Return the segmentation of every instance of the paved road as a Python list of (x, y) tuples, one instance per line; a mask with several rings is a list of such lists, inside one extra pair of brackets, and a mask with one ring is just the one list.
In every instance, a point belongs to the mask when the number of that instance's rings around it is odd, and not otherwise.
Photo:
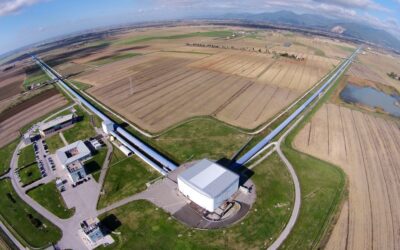
[[(106, 176), (106, 174), (108, 170), (110, 161), (110, 157), (113, 151), (113, 147), (111, 143), (106, 139), (102, 140), (104, 141), (107, 147), (107, 154), (105, 160), (101, 169), (100, 175), (98, 183), (99, 183), (100, 190), (98, 191), (100, 192), (103, 186), (104, 181)], [(100, 132), (99, 130), (98, 132)]]
[(293, 208), (292, 213), (288, 222), (284, 229), (278, 237), (274, 242), (267, 250), (274, 250), (279, 248), (279, 247), (289, 235), (295, 224), (297, 220), (300, 211), (301, 203), (301, 190), (299, 180), (293, 167), (287, 158), (286, 158), (281, 149), (281, 144), (285, 139), (288, 134), (294, 129), (303, 118), (305, 116), (301, 116), (280, 138), (277, 143), (275, 148), (277, 153), (285, 164), (291, 176), (292, 180), (294, 184), (295, 192), (295, 199)]
[(20, 185), (17, 174), (15, 172), (17, 165), (18, 157), (17, 153), (23, 144), (23, 142), (20, 142), (17, 147), (13, 154), (10, 167), (11, 167), (10, 174), (11, 182), (13, 187), (15, 191), (19, 197), (36, 211), (52, 223), (62, 230), (63, 235), (61, 239), (58, 244), (62, 249), (87, 249), (79, 237), (77, 233), (78, 226), (81, 221), (80, 218), (75, 219), (76, 216), (66, 220), (65, 219), (61, 219), (56, 216), (43, 207), (38, 203), (26, 194), (24, 189)]

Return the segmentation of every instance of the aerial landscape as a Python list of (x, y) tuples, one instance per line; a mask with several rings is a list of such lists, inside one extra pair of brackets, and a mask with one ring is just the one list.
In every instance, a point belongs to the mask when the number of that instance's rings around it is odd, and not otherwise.
[(121, 1), (75, 2), (28, 0), (6, 0), (0, 3), (0, 22), (4, 27), (0, 46), (0, 249), (344, 249), (400, 249), (400, 58), (400, 3), (394, 0), (379, 1), (251, 1), (244, 3), (233, 1)]

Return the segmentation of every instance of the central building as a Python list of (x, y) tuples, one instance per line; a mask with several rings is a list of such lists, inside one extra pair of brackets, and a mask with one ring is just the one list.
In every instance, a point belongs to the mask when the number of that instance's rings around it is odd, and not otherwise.
[(207, 159), (203, 159), (180, 174), (177, 177), (179, 191), (185, 195), (189, 199), (201, 207), (211, 212), (212, 212), (226, 201), (230, 199), (234, 193), (238, 190), (239, 184), (239, 175), (225, 168), (218, 164)]

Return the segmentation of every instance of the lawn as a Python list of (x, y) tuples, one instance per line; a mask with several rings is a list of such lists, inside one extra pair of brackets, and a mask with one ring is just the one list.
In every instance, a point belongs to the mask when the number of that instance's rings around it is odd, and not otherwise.
[(302, 199), (300, 212), (298, 220), (293, 230), (283, 245), (281, 249), (291, 249), (295, 248), (302, 249), (314, 249), (321, 248), (324, 240), (328, 235), (329, 230), (332, 225), (332, 221), (335, 216), (340, 210), (340, 205), (345, 197), (346, 183), (346, 177), (344, 172), (339, 168), (331, 164), (300, 152), (292, 148), (292, 142), (298, 133), (315, 113), (330, 97), (337, 87), (341, 80), (341, 78), (336, 81), (334, 86), (325, 94), (312, 110), (305, 115), (305, 117), (295, 129), (289, 133), (282, 146), (283, 151), (288, 159), (292, 164), (299, 178), (301, 189)]
[(88, 89), (92, 87), (92, 85), (85, 83), (74, 80), (69, 80), (69, 82), (73, 83), (74, 86), (78, 88), (78, 89), (83, 91)]
[(137, 156), (133, 155), (132, 157), (126, 158), (121, 160), (117, 163), (111, 166), (108, 170), (105, 180), (103, 188), (104, 192), (100, 197), (98, 205), (99, 208), (102, 208), (115, 202), (139, 192), (140, 192), (146, 189), (146, 183), (160, 176), (160, 175)]
[(76, 106), (75, 108), (77, 112), (75, 113), (82, 119), (77, 122), (70, 128), (64, 131), (63, 130), (63, 134), (68, 143), (72, 143), (77, 141), (79, 140), (83, 140), (87, 139), (96, 135), (95, 131), (90, 121), (89, 114), (83, 111), (80, 107)]
[[(241, 222), (231, 227), (219, 230), (197, 230), (191, 229), (173, 219), (161, 209), (157, 209), (148, 201), (135, 201), (101, 216), (101, 219), (116, 217), (117, 222), (113, 226), (106, 223), (111, 220), (105, 220), (105, 224), (111, 228), (116, 227), (113, 231), (121, 233), (112, 235), (116, 242), (107, 248), (114, 249), (233, 249), (265, 249), (279, 234), (284, 227), (290, 215), (294, 197), (294, 190), (290, 175), (276, 153), (253, 169), (255, 173), (252, 178), (256, 185), (257, 193), (257, 199), (250, 214)], [(118, 221), (122, 224), (117, 228)]]
[(28, 191), (27, 194), (36, 201), (49, 211), (60, 218), (65, 219), (70, 218), (74, 213), (74, 209), (68, 209), (65, 204), (63, 199), (54, 182), (51, 182), (46, 184), (42, 185)]
[(36, 163), (35, 155), (33, 145), (29, 145), (24, 148), (20, 150), (20, 154), (18, 160), (18, 168), (21, 168), (27, 166), (31, 164)]
[(95, 60), (90, 62), (91, 65), (100, 66), (110, 63), (125, 59), (133, 57), (140, 55), (142, 55), (139, 53), (126, 53), (122, 54), (119, 54), (111, 56), (106, 58)]
[(298, 220), (288, 239), (283, 244), (282, 249), (315, 249), (319, 248), (320, 242), (326, 235), (332, 219), (337, 211), (339, 211), (339, 206), (344, 196), (345, 182), (346, 177), (342, 170), (328, 163), (304, 154), (299, 153), (292, 149), (284, 147), (284, 152), (289, 161), (292, 163), (297, 174), (300, 182), (302, 199), (300, 213)]
[(36, 83), (43, 83), (49, 80), (51, 80), (44, 72), (40, 70), (32, 74), (28, 74), (28, 75), (23, 84), (23, 85), (25, 88), (30, 85)]
[(234, 154), (249, 140), (250, 136), (242, 133), (236, 129), (226, 125), (214, 119), (200, 118), (185, 123), (165, 133), (155, 140), (156, 145), (166, 151), (168, 155), (172, 155), (179, 164), (190, 160), (208, 158), (216, 160), (224, 159), (231, 159)]
[(51, 154), (55, 153), (57, 149), (61, 148), (65, 146), (61, 138), (60, 137), (59, 133), (57, 133), (53, 135), (52, 136), (45, 139), (46, 143), (48, 147), (48, 149), (50, 153)]
[(107, 148), (101, 148), (101, 149), (96, 152), (96, 153), (92, 158), (85, 162), (84, 167), (85, 167), (85, 171), (89, 174), (92, 174), (93, 177), (97, 182), (100, 176), (100, 171), (102, 167), (104, 162), (107, 155)]
[(227, 37), (232, 35), (234, 33), (231, 31), (226, 30), (223, 30), (219, 31), (215, 31), (197, 32), (181, 34), (166, 36), (136, 36), (120, 40), (117, 40), (113, 43), (116, 45), (128, 45), (137, 43), (141, 42), (145, 42), (158, 39), (170, 40), (171, 39), (180, 39), (194, 37)]
[(41, 177), (42, 177), (39, 169), (37, 163), (34, 163), (34, 164), (24, 167), (19, 170), (19, 174), (21, 182), (23, 185), (24, 186), (28, 185), (36, 181), (37, 180), (41, 179)]
[(5, 146), (0, 149), (0, 175), (1, 175), (8, 171), (14, 150), (15, 150), (19, 141), (17, 140)]
[(0, 183), (0, 211), (1, 219), (8, 224), (10, 229), (14, 232), (17, 238), (21, 240), (23, 244), (27, 243), (34, 248), (44, 248), (51, 245), (51, 243), (57, 243), (61, 238), (61, 231), (56, 227), (36, 212), (19, 198), (14, 191), (9, 180), (2, 180)]

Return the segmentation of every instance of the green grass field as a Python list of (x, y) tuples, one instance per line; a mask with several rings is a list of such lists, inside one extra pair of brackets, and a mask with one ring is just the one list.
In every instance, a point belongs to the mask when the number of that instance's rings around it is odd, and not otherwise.
[(31, 246), (37, 248), (44, 248), (51, 245), (51, 243), (56, 243), (61, 237), (61, 231), (56, 227), (36, 212), (19, 198), (17, 194), (15, 193), (9, 180), (2, 180), (0, 183), (0, 210), (1, 220), (5, 221), (10, 227), (11, 230), (16, 233), (16, 237), (22, 241), (22, 243), (26, 242)]
[(289, 133), (282, 146), (283, 151), (290, 162), (292, 163), (299, 178), (302, 196), (302, 203), (299, 218), (292, 232), (287, 240), (283, 244), (283, 249), (291, 249), (295, 248), (302, 249), (317, 249), (323, 246), (319, 245), (323, 243), (334, 217), (339, 211), (340, 205), (346, 195), (346, 175), (341, 169), (331, 164), (300, 152), (292, 148), (292, 143), (295, 137), (323, 104), (326, 100), (327, 101), (338, 86), (341, 80), (341, 78), (336, 81), (334, 86), (325, 94), (311, 111), (306, 114), (304, 118), (295, 129)]
[(41, 179), (41, 177), (42, 177), (37, 163), (34, 163), (34, 164), (24, 167), (19, 170), (19, 175), (22, 183), (24, 187), (25, 186), (30, 184), (37, 180)]
[(160, 39), (161, 40), (165, 39), (167, 40), (174, 39), (178, 39), (194, 37), (225, 37), (230, 36), (234, 33), (232, 31), (222, 30), (220, 31), (215, 31), (197, 32), (181, 34), (176, 35), (164, 36), (136, 36), (124, 39), (114, 41), (113, 44), (116, 45), (127, 45), (154, 40)]
[(207, 158), (218, 160), (225, 158), (231, 159), (232, 156), (248, 141), (250, 137), (233, 128), (213, 119), (203, 118), (199, 118), (185, 123), (167, 132), (159, 137), (155, 141), (156, 145), (171, 155), (180, 163), (185, 162), (189, 160)]
[(249, 215), (241, 222), (228, 228), (217, 230), (195, 230), (187, 227), (173, 219), (161, 209), (156, 210), (154, 205), (146, 201), (139, 201), (131, 203), (108, 213), (116, 216), (122, 225), (114, 231), (122, 233), (112, 235), (117, 242), (107, 248), (114, 249), (233, 249), (264, 249), (271, 241), (277, 237), (285, 225), (290, 215), (294, 197), (291, 179), (285, 167), (277, 155), (273, 154), (270, 158), (253, 169), (255, 173), (252, 178), (256, 185), (257, 193), (257, 199)]
[(122, 54), (119, 54), (115, 55), (102, 59), (96, 60), (89, 62), (89, 64), (97, 66), (101, 66), (106, 64), (118, 61), (129, 58), (141, 55), (140, 53), (126, 53)]
[(84, 165), (85, 169), (88, 174), (92, 174), (93, 177), (97, 182), (100, 176), (100, 171), (106, 158), (107, 154), (107, 148), (101, 148), (100, 150), (96, 152), (96, 153), (90, 160), (86, 161)]
[(60, 218), (65, 219), (70, 218), (74, 213), (74, 209), (68, 209), (65, 204), (54, 182), (52, 182), (42, 185), (28, 191), (27, 194), (36, 201), (49, 211)]
[(0, 175), (1, 175), (8, 171), (14, 150), (15, 150), (18, 143), (18, 140), (15, 141), (5, 146), (0, 149)]
[(339, 207), (344, 195), (345, 183), (346, 177), (342, 170), (330, 164), (309, 156), (299, 153), (288, 147), (284, 147), (284, 153), (288, 159), (293, 165), (300, 181), (302, 198), (300, 213), (298, 220), (288, 239), (283, 244), (282, 249), (318, 249), (321, 241), (326, 234), (332, 219)]
[(59, 133), (55, 133), (57, 134), (53, 134), (52, 136), (45, 139), (46, 143), (48, 147), (48, 149), (50, 153), (51, 154), (55, 153), (56, 150), (65, 146), (61, 138), (60, 137)]
[(135, 155), (131, 156), (133, 157), (128, 157), (111, 166), (108, 170), (105, 180), (103, 188), (104, 194), (100, 196), (98, 207), (102, 208), (117, 201), (130, 196), (134, 194), (142, 191), (146, 189), (146, 183), (160, 176), (156, 171), (152, 169), (144, 162), (140, 158)]
[(83, 119), (77, 122), (70, 128), (64, 131), (63, 130), (63, 134), (68, 143), (72, 143), (79, 140), (83, 140), (96, 135), (95, 131), (90, 121), (89, 115), (80, 108), (80, 107), (76, 106), (75, 108), (77, 111), (77, 115)]
[(51, 79), (41, 70), (29, 75), (28, 75), (23, 84), (23, 85), (26, 89), (27, 87), (28, 86), (35, 83), (43, 83)]
[(78, 89), (83, 91), (88, 89), (92, 87), (92, 85), (85, 83), (80, 82), (75, 80), (67, 80), (70, 82), (74, 84)]
[(20, 150), (20, 154), (18, 160), (18, 168), (21, 168), (27, 166), (36, 162), (34, 150), (33, 145), (29, 145), (24, 148)]

